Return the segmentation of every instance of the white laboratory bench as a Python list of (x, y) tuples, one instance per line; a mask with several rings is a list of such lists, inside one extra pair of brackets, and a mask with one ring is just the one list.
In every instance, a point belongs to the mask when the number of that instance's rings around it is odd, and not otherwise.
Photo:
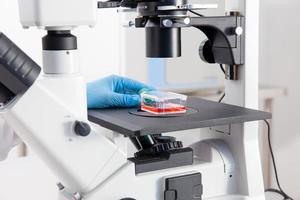
[(47, 168), (38, 158), (32, 156), (28, 156), (30, 157), (11, 159), (6, 161), (0, 162), (0, 200), (30, 200), (57, 200), (57, 190), (56, 183), (57, 181), (50, 171)]

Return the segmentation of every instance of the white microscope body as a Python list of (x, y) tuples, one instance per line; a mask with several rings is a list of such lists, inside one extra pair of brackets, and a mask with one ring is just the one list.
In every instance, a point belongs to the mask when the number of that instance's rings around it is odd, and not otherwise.
[[(5, 108), (3, 115), (7, 122), (24, 141), (34, 149), (57, 175), (65, 186), (77, 192), (86, 192), (90, 190), (113, 173), (120, 167), (126, 163), (126, 157), (117, 146), (100, 134), (94, 131), (86, 138), (76, 135), (73, 130), (75, 121), (87, 122), (86, 84), (80, 74), (77, 57), (78, 55), (77, 49), (72, 49), (68, 50), (43, 50), (43, 73), (24, 95), (18, 97), (12, 104)], [(97, 6), (95, 1), (88, 0), (74, 1), (51, 1), (45, 0), (41, 1), (19, 0), (21, 21), (24, 26), (28, 27), (35, 26), (49, 30), (70, 30), (75, 27), (81, 25), (86, 25), (93, 26), (96, 20), (96, 13)]]
[[(87, 137), (82, 136), (74, 131), (77, 122), (88, 123), (87, 114), (86, 89), (84, 80), (80, 74), (77, 58), (78, 54), (77, 48), (69, 49), (43, 48), (43, 73), (25, 93), (17, 96), (14, 100), (2, 110), (1, 114), (22, 140), (36, 152), (56, 175), (60, 183), (61, 197), (70, 200), (78, 200), (82, 199), (93, 200), (103, 199), (108, 200), (134, 199), (139, 200), (164, 200), (164, 177), (179, 176), (200, 172), (202, 176), (203, 194), (202, 199), (209, 200), (243, 200), (247, 199), (256, 200), (264, 200), (264, 196), (258, 149), (257, 137), (249, 138), (249, 144), (243, 134), (243, 128), (238, 125), (232, 125), (233, 134), (229, 136), (216, 133), (212, 130), (204, 130), (203, 136), (212, 139), (192, 144), (194, 151), (194, 165), (185, 166), (138, 174), (135, 173), (135, 164), (126, 159), (133, 153), (128, 139), (118, 134), (113, 134), (113, 139), (109, 139), (102, 133), (93, 128)], [(97, 0), (19, 0), (20, 17), (23, 27), (36, 27), (57, 33), (68, 34), (73, 28), (84, 25), (94, 26), (96, 22)], [(252, 176), (256, 176), (257, 183), (250, 180)], [(202, 198), (195, 196), (195, 200)], [(249, 154), (251, 150), (255, 151)]]

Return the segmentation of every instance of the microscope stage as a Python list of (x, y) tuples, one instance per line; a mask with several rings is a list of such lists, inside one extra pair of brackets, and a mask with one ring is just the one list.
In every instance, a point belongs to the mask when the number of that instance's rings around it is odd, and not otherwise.
[(157, 134), (176, 131), (217, 126), (221, 125), (243, 123), (243, 122), (254, 121), (269, 119), (272, 117), (271, 113), (264, 112), (245, 108), (211, 101), (193, 97), (188, 97), (187, 104), (191, 111), (184, 114), (170, 115), (148, 115), (147, 113), (143, 113), (136, 108), (126, 109), (122, 108), (89, 110), (88, 117), (90, 121), (103, 127), (127, 136), (137, 136), (153, 134)]

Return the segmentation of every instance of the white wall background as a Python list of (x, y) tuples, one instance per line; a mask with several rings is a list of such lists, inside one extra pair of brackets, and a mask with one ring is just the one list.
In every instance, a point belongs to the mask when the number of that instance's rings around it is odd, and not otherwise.
[(284, 1), (282, 0), (261, 0), (261, 17), (260, 32), (261, 36), (260, 47), (260, 80), (261, 84), (265, 85), (282, 86), (288, 88), (288, 96), (276, 100), (274, 107), (273, 130), (273, 143), (282, 187), (296, 200), (300, 199), (300, 131), (299, 127), (300, 113), (300, 66), (299, 62), (300, 52), (300, 0), (294, 0)]

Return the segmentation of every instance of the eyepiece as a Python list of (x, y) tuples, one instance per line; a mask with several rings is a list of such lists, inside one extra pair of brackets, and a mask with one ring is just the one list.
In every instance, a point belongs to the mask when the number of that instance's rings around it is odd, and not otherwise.
[(4, 104), (11, 100), (15, 96), (18, 94), (23, 93), (32, 85), (37, 78), (40, 73), (41, 69), (36, 63), (19, 48), (7, 37), (2, 33), (0, 31), (0, 104)]

